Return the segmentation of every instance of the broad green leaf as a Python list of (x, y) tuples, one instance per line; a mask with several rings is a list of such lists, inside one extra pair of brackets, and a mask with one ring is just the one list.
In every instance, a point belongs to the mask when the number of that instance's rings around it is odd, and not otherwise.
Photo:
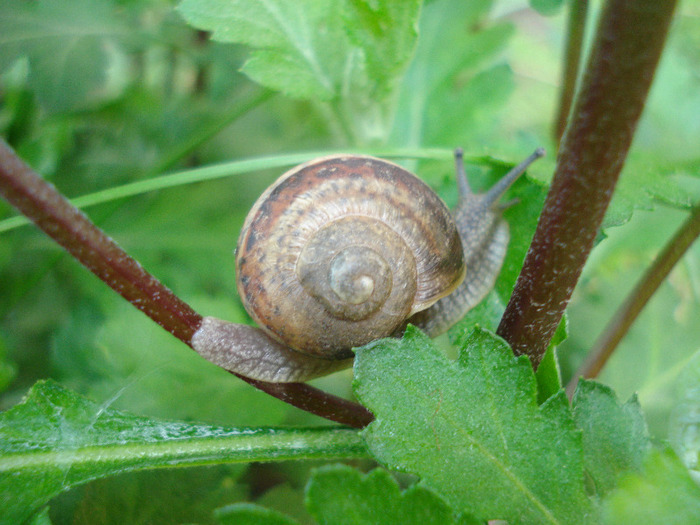
[(92, 402), (67, 390), (55, 383), (49, 381), (36, 383), (23, 402), (0, 415), (0, 501), (5, 502), (0, 520), (1, 524), (16, 524), (28, 518), (51, 498), (70, 487), (94, 479), (123, 472), (150, 468), (291, 459), (295, 457), (318, 458), (359, 457), (366, 455), (365, 447), (356, 431), (344, 429), (319, 429), (313, 430), (239, 429), (175, 422), (163, 422), (126, 414)]
[(108, 70), (113, 57), (116, 41), (127, 33), (127, 27), (112, 0), (76, 0), (68, 2), (60, 2), (53, 0), (40, 0), (29, 2), (22, 0), (3, 0), (0, 21), (0, 72), (19, 58), (28, 57), (30, 66), (30, 82), (46, 109), (52, 113), (85, 106), (88, 101), (107, 88)]
[(576, 425), (583, 431), (584, 466), (593, 480), (597, 494), (604, 495), (614, 488), (620, 474), (630, 471), (639, 471), (650, 447), (650, 441), (641, 409), (635, 395), (625, 404), (620, 403), (612, 389), (596, 382), (582, 379), (578, 384), (572, 403)]
[(670, 449), (663, 451), (652, 450), (645, 460), (642, 473), (629, 474), (619, 481), (618, 487), (603, 503), (604, 524), (610, 525), (648, 524), (685, 525), (700, 523), (700, 488), (694, 482), (676, 455)]
[(378, 418), (364, 431), (367, 442), (374, 456), (386, 466), (420, 475), (424, 484), (434, 489), (456, 509), (487, 519), (504, 519), (514, 523), (584, 523), (592, 521), (594, 510), (584, 491), (583, 452), (580, 433), (576, 428), (563, 391), (538, 407), (536, 381), (527, 357), (514, 358), (504, 341), (478, 329), (464, 339), (464, 348), (457, 362), (449, 362), (422, 333), (410, 328), (403, 340), (384, 340), (359, 349), (355, 366), (355, 393)]
[(314, 473), (307, 487), (307, 507), (319, 525), (365, 524), (372, 525), (414, 524), (419, 525), (446, 525), (458, 523), (469, 523), (468, 519), (455, 517), (454, 512), (442, 499), (427, 489), (415, 485), (402, 492), (397, 483), (389, 473), (382, 469), (376, 469), (365, 475), (347, 466), (338, 465), (319, 468)]
[(346, 38), (339, 26), (337, 11), (330, 3), (317, 0), (253, 2), (242, 0), (183, 0), (177, 8), (188, 23), (200, 29), (211, 31), (213, 39), (218, 41), (244, 44), (254, 48), (248, 61), (242, 69), (255, 80), (266, 86), (294, 97), (329, 100), (337, 95), (338, 81), (344, 58), (344, 52), (349, 51)]

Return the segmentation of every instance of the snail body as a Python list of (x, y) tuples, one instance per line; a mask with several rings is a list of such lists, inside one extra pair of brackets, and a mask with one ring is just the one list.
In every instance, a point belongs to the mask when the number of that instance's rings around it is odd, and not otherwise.
[(353, 347), (401, 332), (409, 321), (433, 336), (445, 331), (483, 298), (493, 286), (504, 258), (508, 240), (508, 229), (497, 200), (530, 163), (544, 153), (540, 149), (484, 194), (472, 194), (467, 183), (460, 151), (456, 154), (460, 200), (453, 213), (424, 182), (396, 164), (368, 156), (341, 155), (318, 158), (288, 171), (263, 193), (250, 211), (241, 232), (236, 252), (237, 288), (247, 311), (264, 332), (207, 317), (191, 342), (203, 357), (226, 369), (257, 380), (276, 382), (300, 382), (350, 365)]

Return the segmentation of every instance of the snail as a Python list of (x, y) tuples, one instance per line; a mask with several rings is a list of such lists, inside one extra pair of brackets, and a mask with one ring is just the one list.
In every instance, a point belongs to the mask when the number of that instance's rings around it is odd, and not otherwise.
[(237, 288), (244, 307), (262, 330), (206, 316), (191, 342), (198, 354), (219, 366), (252, 379), (271, 382), (301, 382), (347, 367), (352, 363), (352, 349), (379, 338), (401, 334), (409, 322), (434, 337), (457, 322), (489, 292), (494, 285), (505, 255), (510, 233), (501, 213), (507, 205), (498, 203), (501, 196), (533, 161), (545, 154), (541, 148), (509, 172), (484, 194), (474, 194), (467, 183), (461, 149), (454, 152), (460, 200), (452, 213), (432, 189), (414, 175), (398, 165), (374, 157), (354, 155), (334, 155), (313, 160), (287, 171), (261, 195), (247, 216), (236, 249)]

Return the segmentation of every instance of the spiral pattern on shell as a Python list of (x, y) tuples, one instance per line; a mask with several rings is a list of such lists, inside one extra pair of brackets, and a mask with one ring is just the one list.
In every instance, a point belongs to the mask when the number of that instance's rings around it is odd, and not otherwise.
[(428, 307), (451, 292), (461, 282), (465, 271), (460, 238), (449, 210), (437, 195), (422, 181), (398, 165), (368, 156), (330, 156), (311, 161), (286, 172), (260, 197), (249, 213), (239, 239), (236, 262), (238, 292), (247, 310), (256, 322), (273, 337), (294, 349), (322, 357), (341, 358), (351, 356), (350, 348), (390, 335), (411, 315)]

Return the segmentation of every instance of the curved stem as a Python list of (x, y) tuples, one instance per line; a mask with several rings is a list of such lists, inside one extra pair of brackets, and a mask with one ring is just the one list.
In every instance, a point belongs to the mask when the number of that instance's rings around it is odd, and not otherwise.
[[(201, 325), (202, 317), (164, 285), (149, 273), (94, 224), (51, 185), (45, 181), (20, 159), (4, 141), (0, 138), (0, 194), (105, 283), (162, 327), (189, 346), (193, 335)], [(242, 378), (257, 388), (286, 402), (325, 418), (356, 427), (365, 426), (374, 418), (364, 407), (318, 390), (306, 384), (272, 384)]]
[(661, 54), (676, 2), (649, 0), (610, 0), (605, 4), (594, 45), (568, 128), (564, 134), (553, 181), (531, 245), (511, 298), (496, 332), (509, 342), (516, 353), (530, 356), (533, 367), (537, 367), (559, 323), (595, 240), (627, 154)]
[(574, 97), (582, 52), (588, 5), (588, 0), (571, 0), (569, 8), (569, 15), (567, 23), (567, 38), (562, 79), (562, 84), (558, 111), (554, 128), (555, 141), (559, 143), (564, 132)]
[(690, 216), (678, 231), (637, 284), (626, 300), (619, 308), (595, 343), (586, 360), (578, 369), (567, 386), (567, 395), (572, 396), (580, 377), (593, 378), (598, 375), (619, 343), (629, 330), (642, 310), (675, 265), (700, 235), (700, 205), (692, 211)]

